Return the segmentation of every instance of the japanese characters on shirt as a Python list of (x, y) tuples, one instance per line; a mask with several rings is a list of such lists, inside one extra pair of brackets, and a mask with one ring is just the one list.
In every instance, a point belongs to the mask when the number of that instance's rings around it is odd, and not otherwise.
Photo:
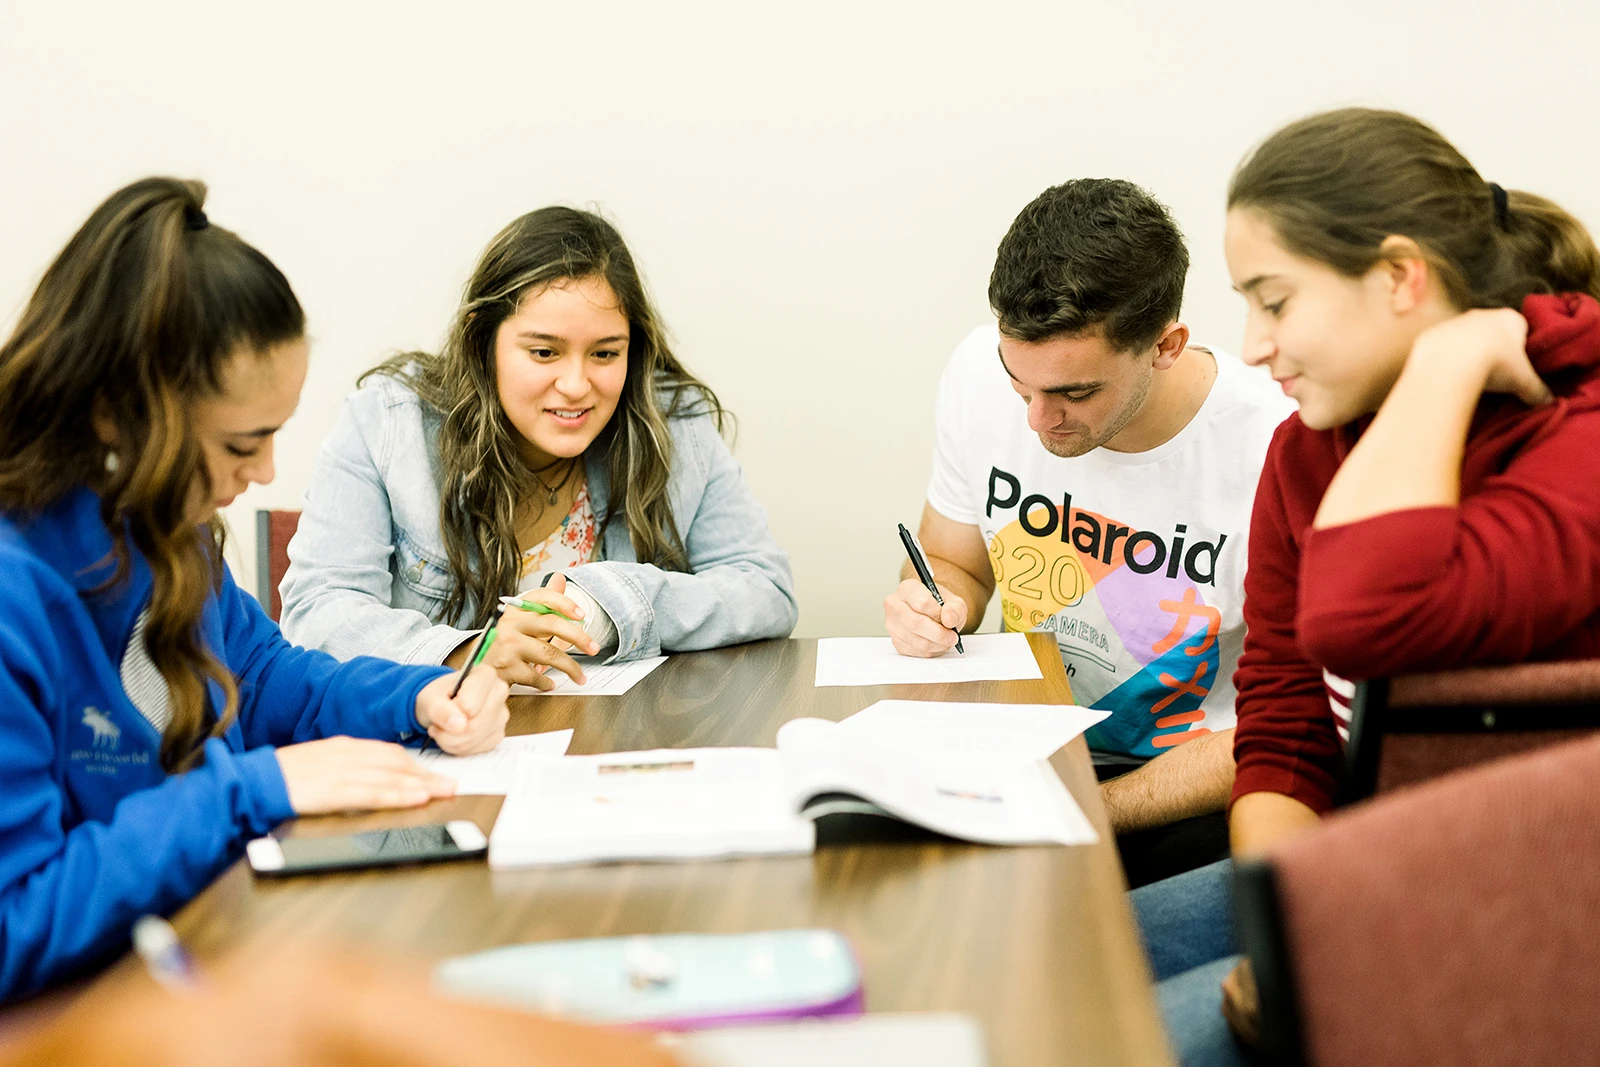
[(951, 520), (979, 526), (995, 576), (1002, 623), (1007, 630), (1054, 632), (1077, 703), (1113, 712), (1087, 736), (1097, 750), (1142, 757), (1235, 724), (1232, 675), (1243, 643), (1242, 590), (1251, 506), (1264, 455), (1275, 427), (1293, 408), (1269, 378), (1214, 350), (1219, 374), (1199, 412), (1175, 438), (1147, 452), (1131, 454), (1100, 449), (1068, 460), (1049, 454), (1026, 424), (1026, 408), (998, 360), (998, 331), (991, 325), (975, 331), (957, 348), (941, 382), (936, 413), (937, 440), (928, 500)]

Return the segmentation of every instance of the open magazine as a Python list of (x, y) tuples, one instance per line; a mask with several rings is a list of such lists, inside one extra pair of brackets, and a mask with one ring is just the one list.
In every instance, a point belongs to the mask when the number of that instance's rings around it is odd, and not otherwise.
[[(776, 749), (740, 748), (669, 749), (545, 760), (531, 766), (508, 795), (490, 839), (489, 860), (492, 867), (632, 860), (662, 860), (779, 853), (808, 853), (815, 847), (815, 820), (839, 813), (882, 815), (956, 838), (992, 844), (1076, 844), (1096, 841), (1094, 830), (1044, 757), (1104, 714), (1076, 708), (1030, 709), (1048, 712), (1056, 726), (1046, 741), (1036, 730), (1023, 743), (1008, 739), (1001, 721), (982, 733), (982, 744), (958, 727), (964, 718), (936, 711), (958, 706), (886, 702), (841, 723), (809, 718), (792, 720), (778, 731)], [(993, 707), (998, 720), (1013, 720), (1028, 707), (965, 705), (969, 709)], [(868, 715), (888, 704), (910, 705)], [(908, 734), (908, 725), (926, 726)]]

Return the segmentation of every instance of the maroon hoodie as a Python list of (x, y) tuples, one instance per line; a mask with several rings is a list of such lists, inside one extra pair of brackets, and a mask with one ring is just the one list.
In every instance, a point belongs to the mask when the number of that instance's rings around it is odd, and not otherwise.
[(1232, 799), (1262, 790), (1291, 796), (1321, 813), (1332, 808), (1348, 718), (1349, 680), (1484, 664), (1600, 657), (1600, 305), (1588, 295), (1530, 296), (1524, 303), (1530, 360), (1558, 398), (1550, 405), (1531, 410), (1510, 396), (1485, 396), (1468, 430), (1459, 504), (1402, 510), (1331, 528), (1312, 530), (1313, 518), (1330, 481), (1367, 422), (1314, 432), (1293, 415), (1278, 429), (1266, 459), (1252, 514), (1244, 614), (1248, 632), (1237, 672), (1236, 779)]

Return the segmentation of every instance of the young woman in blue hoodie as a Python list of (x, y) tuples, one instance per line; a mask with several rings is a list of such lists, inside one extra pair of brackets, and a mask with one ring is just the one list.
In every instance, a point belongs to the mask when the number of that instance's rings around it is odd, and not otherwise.
[(0, 354), (0, 772), (0, 1001), (23, 996), (120, 951), (139, 915), (175, 911), (238, 857), (245, 842), (293, 816), (350, 809), (414, 806), (453, 792), (453, 782), (426, 773), (395, 741), (427, 734), (453, 754), (486, 750), (504, 736), (507, 686), (486, 668), (475, 671), (453, 701), (447, 671), (368, 658), (345, 662), (291, 646), (224, 566), (217, 510), (250, 485), (272, 480), (272, 437), (296, 407), (308, 360), (302, 310), (284, 276), (257, 250), (205, 218), (201, 184), (156, 177), (123, 188), (95, 210), (46, 272)]

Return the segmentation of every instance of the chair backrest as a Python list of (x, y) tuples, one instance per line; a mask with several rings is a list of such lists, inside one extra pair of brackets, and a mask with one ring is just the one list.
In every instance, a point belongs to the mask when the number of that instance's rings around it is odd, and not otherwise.
[(1375, 680), (1358, 684), (1350, 705), (1351, 723), (1342, 800), (1347, 803), (1482, 762), (1574, 738), (1580, 732), (1600, 729), (1600, 659), (1476, 668)]
[(1266, 860), (1239, 864), (1238, 932), (1255, 972), (1272, 1062), (1327, 1067), (1372, 1067), (1385, 1064), (1514, 1064), (1534, 1067), (1592, 1062), (1600, 1045), (1600, 943), (1591, 931), (1600, 899), (1600, 738), (1586, 738), (1465, 771), (1333, 816), (1273, 849)]
[(256, 574), (257, 598), (274, 622), (280, 619), (282, 605), (278, 588), (288, 567), (287, 547), (297, 528), (301, 513), (299, 510), (258, 510), (256, 514)]

